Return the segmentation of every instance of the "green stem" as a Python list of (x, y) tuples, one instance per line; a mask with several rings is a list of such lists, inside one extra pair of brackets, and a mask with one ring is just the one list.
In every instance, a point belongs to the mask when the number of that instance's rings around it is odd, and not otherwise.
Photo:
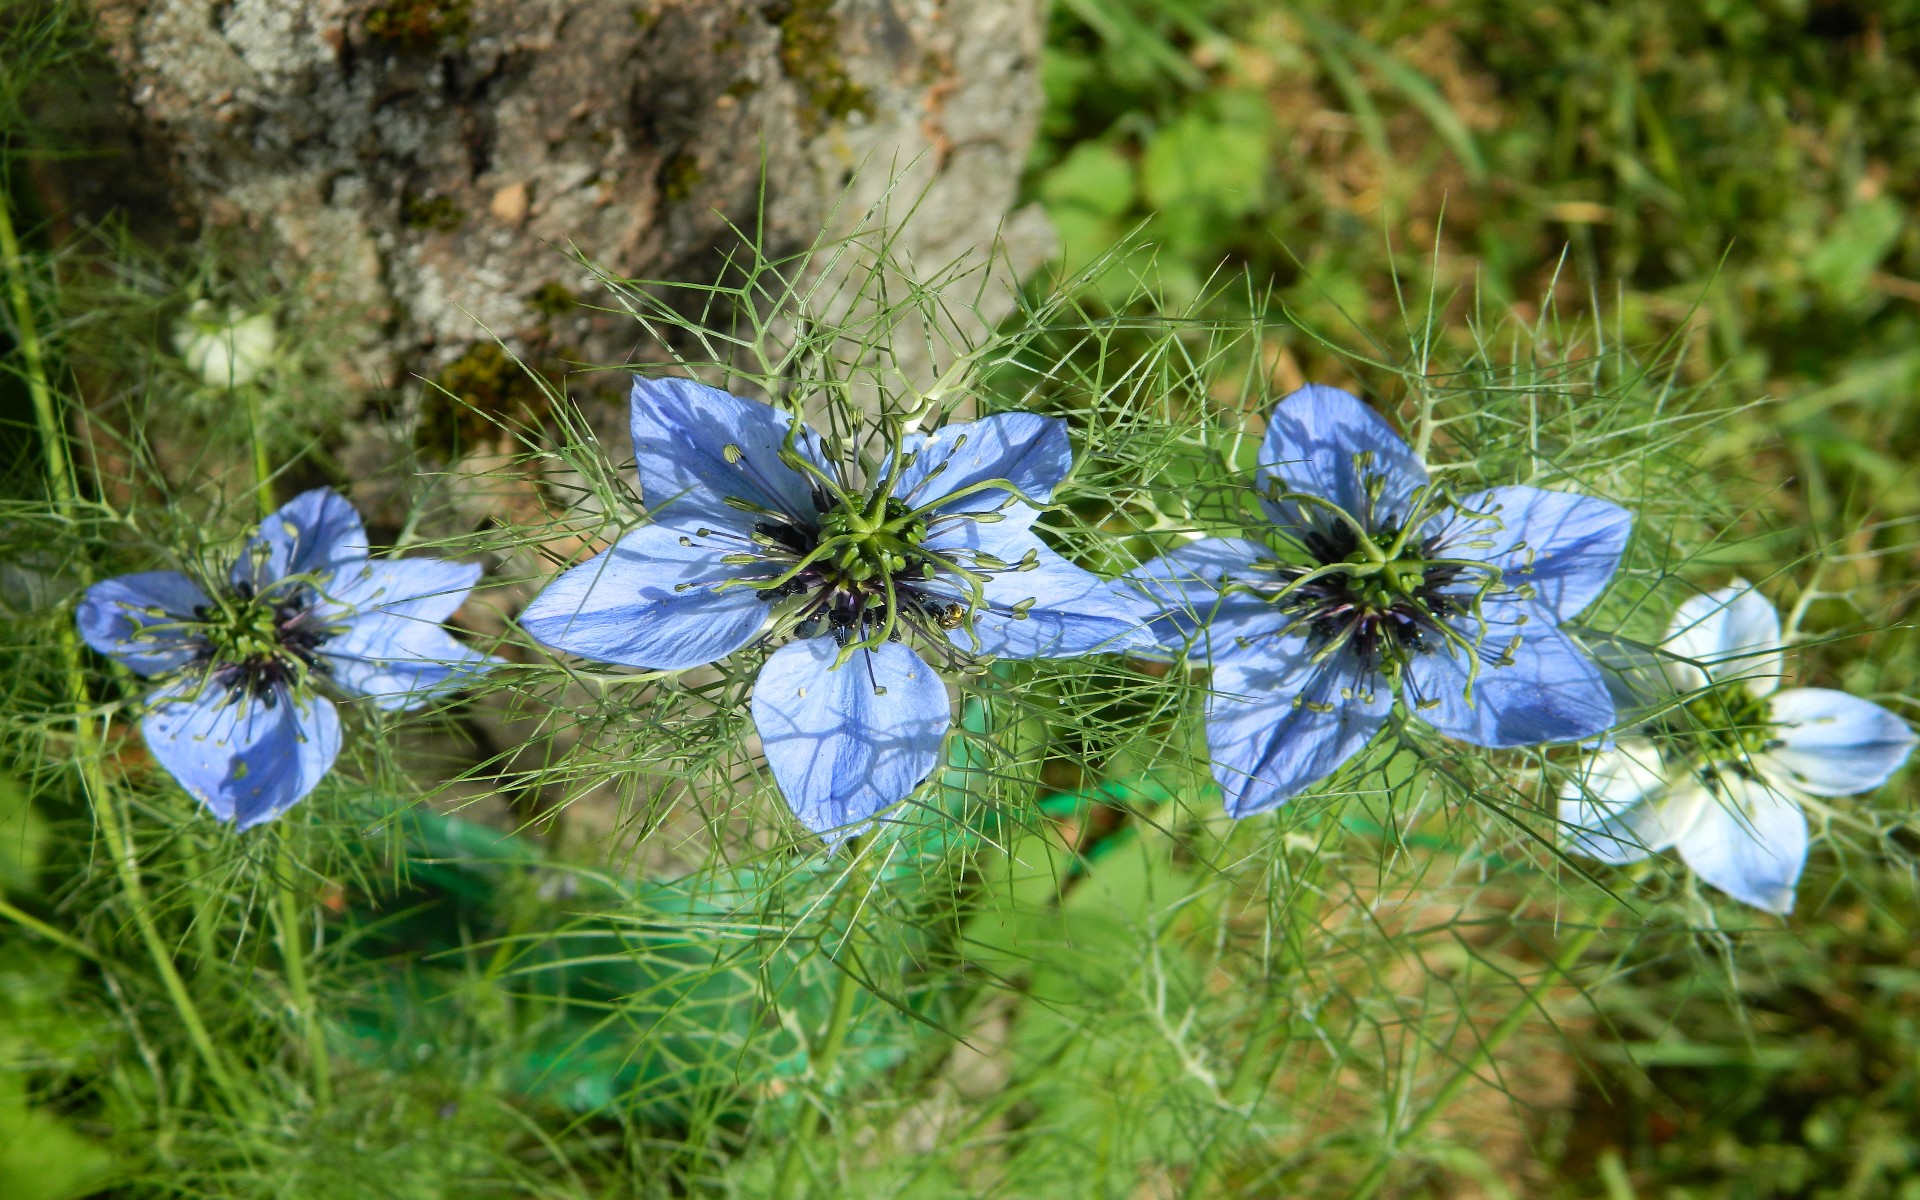
[[(1272, 1066), (1272, 1058), (1261, 1053), (1261, 1049), (1282, 1017), (1281, 1007), (1268, 996), (1263, 1002), (1247, 1038), (1243, 1052), (1223, 1093), (1228, 1103), (1247, 1106), (1247, 1117), (1232, 1121), (1237, 1130), (1245, 1127), (1252, 1119), (1252, 1106), (1258, 1099), (1255, 1085), (1263, 1086)], [(1218, 1128), (1200, 1151), (1182, 1194), (1183, 1200), (1200, 1200), (1210, 1185), (1228, 1138), (1227, 1130)]]
[[(1225, 1102), (1241, 1110), (1237, 1119), (1224, 1120), (1198, 1155), (1182, 1194), (1183, 1200), (1198, 1200), (1205, 1195), (1233, 1136), (1243, 1134), (1255, 1119), (1258, 1105), (1285, 1051), (1285, 1044), (1268, 1053), (1262, 1053), (1266, 1042), (1291, 1015), (1281, 1000), (1279, 983), (1271, 975), (1273, 968), (1269, 963), (1267, 987), (1259, 998), (1254, 1020), (1224, 1092)], [(1316, 883), (1328, 859), (1317, 851), (1310, 859), (1302, 876), (1288, 875), (1285, 908), (1288, 915), (1283, 927), (1287, 943), (1299, 947), (1308, 930), (1317, 925), (1326, 891)], [(1324, 837), (1331, 841), (1335, 826), (1330, 826)]]
[[(853, 971), (842, 967), (842, 973), (835, 993), (833, 1010), (818, 1052), (811, 1056), (810, 1071), (817, 1083), (823, 1086), (829, 1079), (850, 1025), (852, 1012), (860, 987)], [(802, 1110), (798, 1124), (786, 1149), (768, 1200), (786, 1200), (800, 1165), (802, 1148), (817, 1132), (822, 1112), (821, 1103), (808, 1103)]]
[(273, 492), (271, 464), (266, 443), (262, 435), (259, 388), (244, 384), (247, 395), (255, 498), (261, 519), (268, 517), (276, 508)]
[(308, 981), (302, 944), (300, 904), (293, 880), (295, 861), (283, 829), (277, 843), (277, 902), (274, 909), (279, 946), (285, 968), (290, 997), (303, 1026), (313, 1078), (314, 1095), (318, 1106), (329, 1106), (332, 1099), (330, 1064), (324, 1031)]
[[(78, 639), (71, 622), (60, 622), (57, 637), (76, 733), (75, 759), (83, 789), (95, 813), (134, 920), (164, 986), (194, 1046), (214, 1081), (232, 1098), (235, 1094), (234, 1083), (206, 1028), (151, 914), (140, 876), (136, 848), (121, 819), (121, 812), (100, 771), (100, 752)], [(65, 428), (56, 411), (27, 274), (5, 194), (0, 194), (0, 265), (4, 265), (25, 373), (47, 469), (48, 486), (58, 512), (70, 520), (79, 498), (77, 476), (67, 444)]]
[(17, 908), (0, 898), (0, 915), (28, 930), (70, 951), (93, 961), (99, 961), (99, 955), (90, 947), (60, 930)]
[(47, 462), (49, 487), (57, 506), (65, 513), (77, 499), (76, 477), (61, 424), (56, 413), (32, 300), (30, 281), (18, 243), (7, 197), (0, 193), (0, 254), (8, 279), (11, 306), (18, 333), (26, 380)]
[[(218, 1086), (232, 1098), (236, 1093), (235, 1083), (207, 1030), (151, 914), (140, 875), (136, 849), (122, 821), (118, 805), (106, 789), (97, 767), (97, 750), (89, 717), (76, 713), (76, 721), (81, 730), (79, 756), (84, 791), (88, 793), (139, 932), (192, 1044)], [(80, 680), (77, 648), (70, 633), (61, 639), (70, 652), (70, 679)]]
[(1398, 1157), (1400, 1143), (1417, 1137), (1449, 1106), (1538, 1007), (1546, 991), (1569, 973), (1602, 930), (1596, 921), (1566, 942), (1544, 976), (1483, 1040), (1475, 1053), (1452, 1073), (1418, 1114), (1402, 1129), (1388, 1136), (1370, 1170), (1350, 1194), (1350, 1200), (1369, 1200), (1377, 1193)]

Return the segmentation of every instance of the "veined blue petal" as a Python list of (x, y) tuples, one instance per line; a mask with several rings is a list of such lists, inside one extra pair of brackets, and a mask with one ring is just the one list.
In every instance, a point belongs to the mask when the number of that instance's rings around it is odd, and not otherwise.
[(1269, 498), (1274, 491), (1308, 494), (1331, 502), (1373, 531), (1404, 516), (1413, 492), (1427, 482), (1426, 470), (1409, 446), (1382, 417), (1348, 392), (1323, 385), (1307, 385), (1284, 398), (1270, 415), (1256, 478), (1262, 506), (1275, 525), (1296, 534), (1327, 530), (1339, 522), (1323, 506)]
[(1778, 724), (1777, 743), (1755, 759), (1761, 773), (1817, 796), (1848, 796), (1870, 791), (1882, 785), (1905, 762), (1916, 741), (1913, 731), (1899, 717), (1878, 705), (1839, 691), (1824, 689), (1788, 689), (1772, 696), (1770, 719)]
[(1365, 746), (1384, 724), (1394, 698), (1385, 683), (1353, 654), (1341, 651), (1318, 663), (1310, 661), (1304, 638), (1287, 638), (1284, 650), (1264, 659), (1250, 655), (1224, 661), (1214, 668), (1206, 729), (1214, 774), (1222, 789), (1227, 814), (1237, 819), (1275, 808), (1330, 774)]
[[(896, 481), (892, 494), (918, 509), (969, 487), (994, 479), (1005, 479), (1031, 499), (1045, 502), (1071, 469), (1072, 455), (1066, 423), (1059, 419), (1018, 412), (993, 415), (974, 422), (952, 424), (925, 435), (917, 435), (903, 441), (902, 452), (914, 455)], [(957, 511), (990, 512), (1012, 501), (1010, 493), (998, 488), (969, 493), (942, 507)]]
[[(949, 633), (953, 642), (970, 653), (1022, 658), (1061, 658), (1093, 653), (1156, 649), (1154, 638), (1146, 626), (1148, 606), (1131, 591), (1073, 565), (1044, 544), (1027, 522), (1005, 521), (986, 524), (965, 520), (936, 525), (926, 548), (952, 557), (962, 566), (989, 576), (983, 587), (985, 606), (973, 612), (971, 635), (964, 626)], [(923, 594), (946, 598), (971, 608), (973, 596), (963, 579), (944, 577), (915, 587)], [(1032, 553), (1033, 570), (1010, 569)], [(992, 567), (994, 559), (1009, 567)]]
[[(1460, 510), (1443, 519), (1437, 532), (1444, 556), (1484, 560), (1501, 569), (1501, 583), (1512, 589), (1530, 585), (1536, 592), (1535, 601), (1558, 621), (1572, 618), (1598, 597), (1616, 570), (1631, 529), (1631, 514), (1619, 505), (1594, 497), (1522, 486), (1497, 487), (1464, 498)], [(1481, 583), (1469, 573), (1468, 584)]]
[(1779, 791), (1735, 773), (1723, 771), (1715, 775), (1714, 795), (1701, 806), (1699, 816), (1675, 843), (1682, 858), (1699, 877), (1738, 901), (1782, 916), (1792, 910), (1796, 882), (1804, 866), (1808, 848), (1808, 825), (1799, 806)]
[(76, 621), (82, 637), (94, 650), (116, 659), (143, 676), (180, 668), (192, 660), (200, 645), (200, 635), (191, 626), (196, 608), (212, 604), (201, 588), (186, 576), (170, 570), (124, 575), (91, 585), (76, 610)]
[(340, 726), (334, 706), (322, 697), (295, 698), (282, 687), (271, 691), (271, 703), (264, 697), (234, 696), (212, 683), (191, 680), (157, 692), (152, 698), (153, 707), (142, 722), (142, 734), (155, 759), (195, 798), (221, 819), (235, 822), (240, 832), (276, 818), (309, 793), (332, 766), (340, 746)]
[(1690, 795), (1671, 795), (1657, 749), (1644, 739), (1623, 740), (1617, 749), (1589, 755), (1580, 772), (1560, 793), (1558, 816), (1569, 851), (1615, 865), (1638, 861), (1673, 844), (1699, 812)]
[(1148, 597), (1153, 609), (1151, 628), (1164, 651), (1202, 662), (1259, 652), (1260, 645), (1283, 629), (1289, 620), (1267, 599), (1242, 591), (1222, 592), (1224, 583), (1249, 583), (1277, 590), (1280, 584), (1272, 572), (1254, 565), (1273, 556), (1270, 551), (1256, 543), (1236, 538), (1206, 538), (1185, 543), (1125, 574), (1122, 579)]
[(684, 520), (674, 523), (657, 521), (625, 535), (614, 547), (554, 578), (520, 616), (521, 626), (547, 647), (599, 661), (660, 670), (682, 670), (715, 661), (749, 643), (763, 629), (769, 609), (760, 592), (746, 586), (715, 590), (723, 581), (766, 572), (765, 566), (722, 564), (720, 556), (742, 548), (714, 531), (702, 538), (698, 521)]
[(1137, 596), (1069, 562), (1033, 538), (1030, 545), (1019, 553), (1036, 555), (1034, 570), (997, 570), (983, 587), (987, 607), (972, 613), (972, 645), (964, 628), (951, 634), (955, 643), (975, 653), (1015, 658), (1060, 658), (1158, 647), (1146, 623), (1150, 612)]
[(246, 583), (259, 590), (291, 575), (329, 576), (340, 567), (367, 559), (370, 550), (361, 518), (353, 506), (336, 492), (322, 488), (304, 492), (262, 521), (232, 568), (231, 577), (235, 584)]
[(859, 650), (837, 670), (832, 668), (839, 649), (831, 638), (822, 637), (788, 643), (769, 658), (755, 683), (751, 711), (773, 775), (795, 816), (832, 845), (856, 834), (879, 812), (905, 798), (938, 767), (943, 737), (951, 720), (947, 691), (937, 673), (902, 643), (889, 643), (876, 650)]
[[(1411, 656), (1402, 686), (1411, 712), (1447, 735), (1478, 745), (1499, 748), (1584, 739), (1599, 734), (1615, 722), (1612, 698), (1595, 664), (1552, 622), (1551, 616), (1527, 603), (1484, 604), (1485, 635), (1471, 651), (1440, 642), (1439, 635), (1432, 635), (1435, 648)], [(1479, 631), (1480, 622), (1463, 616), (1452, 623), (1462, 637), (1472, 640)], [(1469, 652), (1479, 661), (1478, 673), (1469, 677)]]
[(1668, 655), (1666, 669), (1675, 686), (1689, 692), (1716, 682), (1739, 680), (1756, 695), (1768, 695), (1777, 689), (1783, 666), (1781, 623), (1773, 606), (1756, 588), (1740, 579), (1729, 586), (1686, 599), (1676, 610), (1661, 649)]
[(321, 601), (323, 613), (344, 615), (379, 612), (435, 625), (449, 618), (465, 600), (484, 570), (480, 565), (428, 558), (365, 560), (339, 569), (325, 588)]
[(318, 652), (329, 668), (331, 680), (344, 691), (369, 698), (381, 709), (396, 711), (417, 707), (440, 695), (467, 686), (501, 661), (460, 643), (437, 623), (377, 610), (354, 618), (341, 633), (322, 645)]
[[(789, 515), (811, 516), (815, 511), (809, 478), (780, 459), (794, 418), (778, 409), (684, 379), (635, 376), (631, 394), (630, 426), (642, 496), (650, 512), (684, 524), (701, 521), (727, 529), (739, 523), (744, 514), (724, 503), (729, 496)], [(825, 463), (818, 435), (803, 426), (795, 440), (794, 450), (816, 465)]]

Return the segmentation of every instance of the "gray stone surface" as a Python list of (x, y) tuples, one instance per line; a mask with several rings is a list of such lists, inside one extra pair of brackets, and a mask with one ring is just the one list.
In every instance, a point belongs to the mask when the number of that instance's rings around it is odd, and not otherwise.
[[(1015, 267), (1029, 267), (1047, 252), (1048, 232), (1038, 213), (1008, 214), (1037, 119), (1040, 16), (1038, 0), (640, 0), (94, 0), (101, 32), (186, 215), (208, 226), (242, 230), (293, 287), (284, 312), (327, 312), (345, 381), (369, 390), (438, 371), (492, 332), (517, 349), (548, 334), (529, 298), (547, 283), (583, 291), (585, 274), (565, 259), (569, 246), (626, 277), (701, 279), (714, 272), (728, 217), (753, 221), (765, 162), (765, 241), (778, 250), (805, 245), (837, 206), (854, 215), (898, 173), (926, 194), (899, 250), (928, 266), (986, 248), (1001, 231)], [(591, 361), (618, 361), (635, 351), (632, 325), (602, 321), (569, 336), (569, 350)]]

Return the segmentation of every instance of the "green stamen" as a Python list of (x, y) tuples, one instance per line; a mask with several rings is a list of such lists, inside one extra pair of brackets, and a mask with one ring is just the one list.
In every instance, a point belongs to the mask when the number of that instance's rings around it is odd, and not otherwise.
[(1684, 706), (1700, 758), (1707, 761), (1743, 761), (1765, 750), (1773, 739), (1769, 698), (1755, 694), (1742, 682), (1735, 682), (1708, 690), (1686, 702)]

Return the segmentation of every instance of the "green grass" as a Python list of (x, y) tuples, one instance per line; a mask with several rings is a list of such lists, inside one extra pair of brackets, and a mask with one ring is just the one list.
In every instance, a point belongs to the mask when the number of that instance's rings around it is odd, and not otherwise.
[[(667, 680), (551, 666), (488, 610), (471, 622), (520, 661), (467, 703), (402, 722), (355, 717), (341, 770), (277, 827), (240, 839), (202, 817), (145, 757), (130, 721), (142, 686), (71, 644), (71, 601), (87, 580), (232, 539), (252, 520), (259, 474), (281, 495), (329, 479), (322, 329), (284, 329), (271, 384), (229, 391), (196, 383), (171, 350), (171, 324), (195, 297), (271, 312), (274, 291), (237, 244), (169, 258), (109, 229), (56, 241), (23, 181), (51, 145), (21, 88), (62, 79), (85, 38), (22, 2), (0, 6), (0, 178), (23, 248), (7, 265), (0, 446), (0, 1196), (12, 1197), (1183, 1196), (1920, 1196), (1920, 982), (1910, 782), (1831, 807), (1789, 922), (1730, 905), (1674, 865), (1594, 874), (1554, 852), (1550, 801), (1570, 754), (1465, 755), (1410, 725), (1280, 817), (1228, 823), (1202, 773), (1191, 682), (1124, 664), (1007, 665), (969, 681), (945, 772), (900, 827), (831, 859), (799, 840), (741, 745), (745, 670)], [(1652, 640), (1678, 598), (1741, 572), (1802, 613), (1801, 677), (1915, 712), (1920, 349), (1920, 5), (1472, 3), (1355, 5), (1060, 0), (1049, 31), (1045, 128), (1027, 182), (1063, 234), (1063, 262), (948, 389), (1071, 420), (1081, 468), (1047, 525), (1065, 553), (1115, 571), (1182, 532), (1242, 525), (1258, 414), (1303, 378), (1356, 385), (1469, 478), (1578, 486), (1635, 503), (1641, 536), (1592, 625)], [(497, 578), (536, 579), (633, 499), (552, 377), (529, 375), (509, 412), (448, 389), (435, 410), (469, 441), (506, 422), (518, 449), (479, 478), (413, 475), (376, 537), (434, 553), (485, 556)], [(745, 257), (716, 293), (615, 281), (594, 298), (744, 390), (796, 386), (820, 406), (895, 385), (874, 351), (910, 315), (941, 329), (964, 280), (889, 301), (874, 321), (783, 340), (784, 264)], [(517, 515), (476, 523), (476, 501)]]

